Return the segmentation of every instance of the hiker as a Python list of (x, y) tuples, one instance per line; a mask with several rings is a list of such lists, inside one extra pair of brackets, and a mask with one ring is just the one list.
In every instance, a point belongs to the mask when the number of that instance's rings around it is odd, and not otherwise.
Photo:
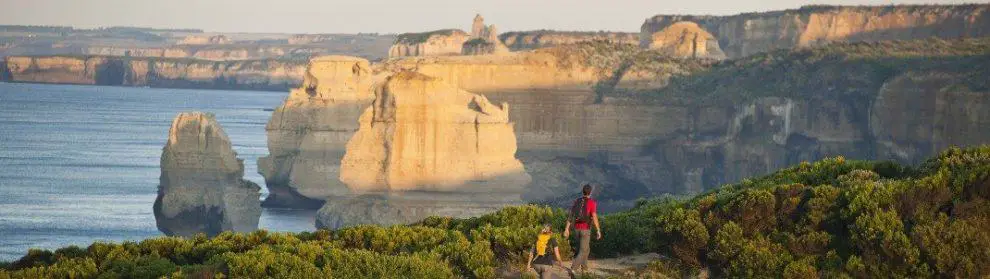
[(537, 237), (536, 243), (529, 253), (529, 257), (527, 261), (527, 271), (534, 268), (539, 275), (541, 279), (551, 278), (552, 270), (554, 266), (558, 266), (562, 267), (562, 263), (559, 252), (559, 248), (557, 242), (553, 237), (552, 229), (550, 224), (544, 224), (540, 233)]
[(590, 223), (593, 223), (597, 234), (596, 240), (600, 240), (602, 236), (600, 227), (596, 211), (597, 207), (596, 201), (590, 197), (594, 188), (589, 184), (584, 184), (582, 188), (582, 196), (574, 201), (567, 222), (564, 232), (564, 238), (569, 237), (572, 221), (579, 243), (578, 253), (573, 260), (570, 271), (572, 273), (578, 270), (586, 272), (588, 268), (588, 257), (590, 253), (590, 242), (591, 238)]

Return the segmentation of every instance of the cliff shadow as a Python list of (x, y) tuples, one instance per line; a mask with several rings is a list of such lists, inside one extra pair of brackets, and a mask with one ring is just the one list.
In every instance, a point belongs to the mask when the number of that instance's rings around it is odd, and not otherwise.
[(13, 79), (12, 73), (8, 67), (7, 61), (4, 59), (0, 59), (0, 82), (5, 82), (12, 81)]
[(94, 74), (94, 80), (96, 85), (103, 85), (120, 86), (125, 84), (126, 77), (131, 71), (129, 64), (122, 60), (118, 59), (110, 59), (96, 67), (96, 71)]
[(5, 60), (0, 60), (0, 81), (7, 82), (5, 81), (10, 81), (14, 79), (14, 75), (10, 73), (10, 69), (8, 68), (7, 67), (7, 61)]

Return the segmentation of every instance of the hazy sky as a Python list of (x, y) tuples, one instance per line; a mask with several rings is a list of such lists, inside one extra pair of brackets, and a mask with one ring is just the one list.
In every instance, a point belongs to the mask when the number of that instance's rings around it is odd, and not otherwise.
[(0, 24), (57, 25), (78, 27), (127, 26), (182, 28), (198, 28), (208, 31), (245, 32), (328, 33), (348, 33), (365, 32), (396, 33), (425, 31), (446, 28), (469, 29), (474, 13), (481, 13), (489, 24), (496, 24), (500, 32), (516, 30), (550, 29), (565, 30), (605, 30), (637, 32), (644, 19), (657, 14), (714, 14), (718, 15), (795, 8), (808, 4), (871, 5), (938, 3), (945, 4), (971, 2), (975, 0), (724, 0), (720, 1), (704, 0), (493, 0), (482, 1), (462, 0), (276, 0), (0, 0)]

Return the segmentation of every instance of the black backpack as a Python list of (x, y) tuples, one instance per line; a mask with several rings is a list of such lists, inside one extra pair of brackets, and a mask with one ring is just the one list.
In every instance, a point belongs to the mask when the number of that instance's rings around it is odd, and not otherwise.
[(573, 219), (577, 222), (587, 223), (591, 221), (591, 216), (587, 209), (588, 199), (587, 197), (582, 197), (575, 200), (571, 208), (570, 214)]

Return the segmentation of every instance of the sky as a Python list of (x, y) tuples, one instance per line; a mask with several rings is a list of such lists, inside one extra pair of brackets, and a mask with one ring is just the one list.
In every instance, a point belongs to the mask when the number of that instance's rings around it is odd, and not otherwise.
[(124, 26), (167, 28), (194, 28), (214, 32), (293, 33), (392, 33), (417, 32), (449, 28), (469, 30), (472, 19), (477, 12), (484, 16), (487, 24), (495, 24), (499, 32), (544, 29), (583, 31), (596, 31), (600, 30), (637, 32), (645, 19), (657, 14), (706, 14), (721, 15), (797, 8), (809, 4), (850, 5), (929, 4), (960, 4), (976, 0), (749, 0), (491, 0), (485, 1), (457, 0), (239, 0), (0, 0), (0, 24), (71, 26), (81, 28)]

